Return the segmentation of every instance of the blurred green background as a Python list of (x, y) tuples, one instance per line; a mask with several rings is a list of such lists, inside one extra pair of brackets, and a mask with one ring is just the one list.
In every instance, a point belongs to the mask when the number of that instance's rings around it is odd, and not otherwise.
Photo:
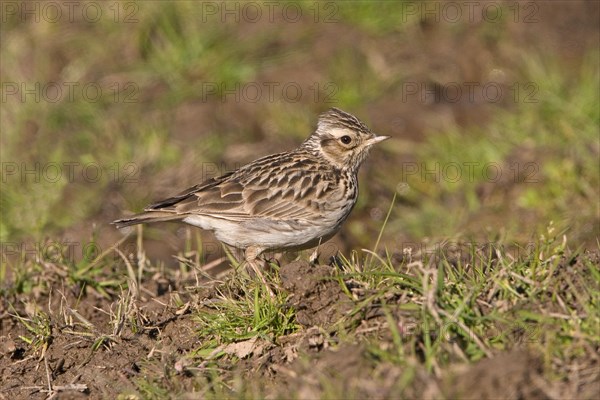
[[(55, 10), (41, 2), (29, 2), (29, 8), (39, 7), (37, 21), (17, 2), (3, 2), (1, 34), (1, 148), (2, 172), (0, 238), (3, 242), (54, 240), (87, 241), (94, 235), (107, 246), (122, 235), (107, 223), (129, 212), (140, 211), (146, 204), (267, 154), (293, 148), (311, 133), (319, 113), (333, 106), (352, 112), (378, 133), (394, 137), (372, 152), (361, 172), (361, 192), (358, 205), (334, 243), (344, 250), (373, 246), (395, 193), (396, 199), (382, 239), (390, 251), (400, 251), (410, 243), (433, 243), (445, 240), (505, 241), (526, 244), (552, 225), (558, 232), (564, 229), (572, 244), (594, 245), (599, 235), (599, 2), (476, 2), (471, 4), (435, 2), (247, 2), (151, 1), (147, 2), (81, 2)], [(156, 256), (173, 254), (185, 239), (187, 230), (169, 223), (147, 230)]]

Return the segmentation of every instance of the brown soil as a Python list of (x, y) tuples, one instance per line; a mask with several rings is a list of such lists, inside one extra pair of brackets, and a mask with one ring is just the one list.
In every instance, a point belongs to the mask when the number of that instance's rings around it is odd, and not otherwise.
[(332, 278), (332, 267), (317, 265), (311, 265), (307, 262), (297, 261), (284, 266), (280, 271), (280, 275), (284, 289), (291, 293), (290, 304), (296, 311), (296, 319), (298, 323), (306, 327), (318, 326), (327, 327), (340, 319), (348, 311), (352, 308), (352, 304), (342, 290), (338, 282)]
[[(296, 393), (301, 398), (318, 398), (324, 395), (346, 398), (396, 398), (400, 396), (415, 398), (549, 398), (567, 394), (580, 398), (592, 398), (599, 385), (598, 365), (591, 353), (587, 367), (578, 372), (578, 378), (570, 382), (548, 382), (544, 377), (545, 363), (525, 348), (497, 354), (471, 365), (454, 363), (439, 377), (426, 372), (422, 363), (409, 357), (404, 367), (379, 359), (369, 348), (370, 340), (377, 339), (380, 346), (388, 340), (377, 317), (360, 321), (360, 334), (349, 341), (331, 328), (352, 310), (354, 304), (342, 291), (338, 282), (332, 278), (337, 267), (295, 261), (280, 268), (280, 279), (284, 290), (290, 294), (289, 306), (296, 310), (297, 321), (303, 328), (298, 332), (269, 341), (257, 338), (227, 346), (224, 351), (237, 357), (226, 356), (216, 360), (216, 367), (224, 377), (242, 376), (261, 393), (271, 398), (285, 398), (288, 393)], [(99, 310), (117, 310), (115, 302), (90, 292), (79, 299), (75, 290), (66, 290), (65, 295), (39, 296), (36, 304), (50, 304), (51, 339), (42, 358), (40, 349), (36, 353), (17, 336), (27, 334), (22, 325), (6, 312), (0, 319), (0, 377), (0, 398), (42, 399), (47, 397), (49, 382), (62, 398), (115, 398), (118, 394), (136, 392), (136, 383), (150, 371), (170, 382), (176, 375), (178, 385), (174, 390), (188, 392), (196, 390), (196, 382), (209, 365), (189, 357), (200, 345), (197, 332), (201, 327), (194, 317), (195, 311), (215, 300), (217, 290), (201, 290), (181, 284), (173, 288), (187, 305), (177, 307), (173, 301), (176, 292), (158, 293), (161, 287), (152, 281), (145, 283), (143, 293), (130, 310), (143, 324), (134, 335), (129, 327), (114, 337), (108, 314)], [(66, 305), (78, 304), (75, 311), (95, 327), (90, 337), (77, 333), (68, 322)], [(106, 339), (96, 350), (92, 350), (94, 340), (105, 335)], [(14, 305), (21, 316), (28, 310), (26, 303)], [(408, 376), (414, 377), (408, 386), (402, 382)]]

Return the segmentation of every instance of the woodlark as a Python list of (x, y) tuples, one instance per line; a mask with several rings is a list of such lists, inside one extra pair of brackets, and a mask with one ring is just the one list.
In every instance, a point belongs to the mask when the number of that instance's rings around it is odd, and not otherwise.
[(244, 250), (246, 260), (263, 280), (262, 275), (254, 262), (261, 253), (268, 250), (295, 250), (311, 248), (331, 238), (339, 229), (350, 213), (357, 200), (358, 192), (357, 172), (373, 145), (390, 137), (374, 135), (367, 126), (354, 116), (335, 107), (319, 116), (316, 130), (295, 150), (262, 157), (236, 170), (215, 178), (209, 179), (174, 196), (151, 205), (139, 214), (112, 222), (119, 228), (136, 224), (176, 220), (214, 232), (216, 238), (230, 246)]

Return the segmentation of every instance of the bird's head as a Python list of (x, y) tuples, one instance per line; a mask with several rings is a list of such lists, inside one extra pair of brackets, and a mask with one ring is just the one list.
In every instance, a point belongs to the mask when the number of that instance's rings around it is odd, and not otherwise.
[(303, 144), (306, 148), (317, 152), (340, 169), (350, 169), (357, 170), (367, 156), (370, 149), (373, 145), (389, 138), (389, 136), (377, 136), (362, 122), (354, 116), (337, 108), (332, 108), (319, 116), (316, 130)]

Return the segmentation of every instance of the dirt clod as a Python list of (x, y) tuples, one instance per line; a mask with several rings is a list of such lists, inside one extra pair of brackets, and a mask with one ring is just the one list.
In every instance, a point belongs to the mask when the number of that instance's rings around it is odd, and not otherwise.
[(326, 327), (337, 321), (351, 309), (352, 304), (341, 288), (339, 283), (333, 276), (335, 269), (329, 266), (319, 265), (312, 265), (305, 261), (296, 261), (281, 267), (280, 276), (284, 289), (291, 293), (290, 305), (296, 309), (296, 319), (299, 324), (308, 327), (317, 326)]

